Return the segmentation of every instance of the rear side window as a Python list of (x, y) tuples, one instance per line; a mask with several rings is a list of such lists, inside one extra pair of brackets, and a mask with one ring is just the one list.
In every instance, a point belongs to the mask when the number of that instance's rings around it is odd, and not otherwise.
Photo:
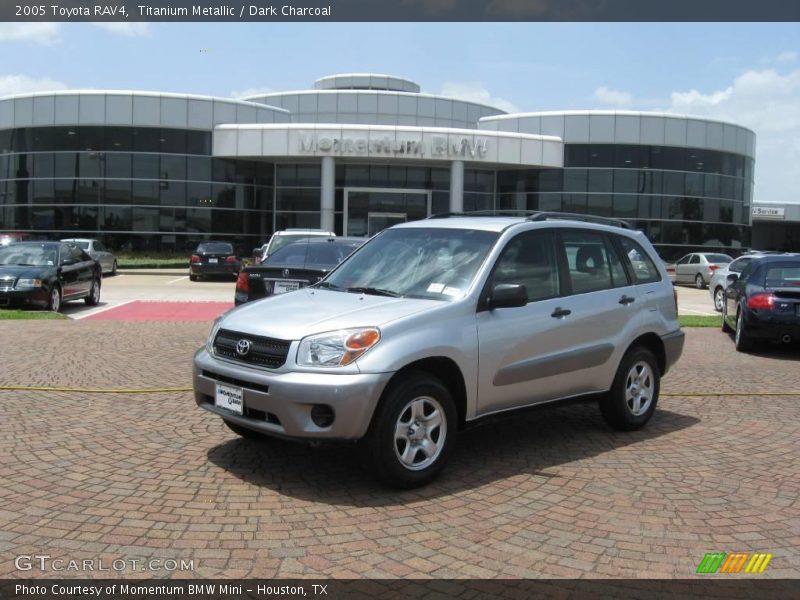
[(746, 258), (741, 258), (731, 263), (729, 267), (729, 271), (733, 273), (741, 273), (742, 271), (753, 259), (749, 257), (744, 257)]
[(631, 266), (631, 273), (635, 284), (650, 283), (660, 281), (661, 276), (655, 265), (641, 245), (629, 238), (624, 236), (617, 236), (620, 242), (623, 251), (627, 256)]
[(497, 262), (493, 277), (493, 284), (520, 284), (526, 287), (529, 302), (559, 296), (559, 285), (558, 270), (553, 238), (552, 234), (548, 232), (528, 232), (520, 234), (510, 241)]
[(692, 255), (691, 260), (690, 258), (689, 264), (698, 264), (702, 261), (700, 261), (700, 256), (698, 255)]
[(796, 263), (779, 263), (771, 265), (767, 268), (765, 287), (769, 288), (792, 287), (800, 287), (800, 262)]
[[(591, 231), (562, 231), (561, 237), (566, 255), (573, 293), (578, 294), (612, 288), (627, 284), (624, 275), (624, 271), (620, 272), (618, 259), (606, 242), (605, 236)], [(615, 263), (617, 263), (617, 281), (615, 286), (613, 272)]]

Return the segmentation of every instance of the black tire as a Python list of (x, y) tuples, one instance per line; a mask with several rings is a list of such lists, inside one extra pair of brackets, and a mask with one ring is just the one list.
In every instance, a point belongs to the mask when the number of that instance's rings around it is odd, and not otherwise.
[(727, 314), (726, 305), (723, 305), (722, 318), (721, 328), (723, 333), (729, 334), (733, 332), (733, 330), (727, 322)]
[(59, 312), (61, 308), (62, 300), (62, 296), (60, 287), (56, 284), (51, 288), (50, 293), (47, 309), (54, 312)]
[(117, 274), (118, 265), (116, 260), (115, 259), (112, 266), (111, 275), (112, 276), (116, 276)]
[[(639, 346), (629, 349), (621, 361), (609, 392), (600, 398), (600, 409), (603, 417), (610, 426), (618, 430), (631, 431), (642, 427), (651, 419), (656, 407), (660, 390), (660, 372), (655, 355), (647, 348)], [(639, 384), (632, 375), (637, 372), (643, 378)], [(643, 407), (641, 400), (649, 396), (649, 402)], [(640, 400), (637, 410), (637, 396)], [(642, 395), (637, 395), (641, 389)], [(646, 367), (640, 370), (640, 366)]]
[(706, 286), (702, 274), (698, 273), (695, 278), (695, 287), (698, 289), (704, 289)]
[(734, 334), (735, 347), (738, 352), (749, 352), (754, 349), (755, 344), (754, 339), (747, 335), (744, 329), (744, 318), (742, 313), (740, 310), (737, 314), (736, 327)]
[(190, 274), (189, 277), (190, 281), (194, 281), (193, 282), (198, 280), (198, 276), (194, 274)]
[(84, 300), (87, 306), (95, 306), (99, 304), (101, 287), (100, 278), (96, 279), (93, 279), (89, 294)]
[(270, 436), (239, 425), (223, 419), (223, 421), (230, 430), (241, 437), (251, 441), (265, 442), (274, 439)]
[(717, 287), (714, 291), (714, 307), (717, 312), (723, 312), (723, 307), (725, 303), (725, 295), (723, 287)]
[[(458, 420), (454, 402), (449, 390), (440, 380), (425, 372), (412, 372), (402, 376), (387, 389), (374, 415), (368, 433), (360, 445), (366, 465), (377, 478), (390, 487), (408, 489), (425, 485), (434, 479), (444, 467), (455, 445)], [(405, 435), (415, 436), (415, 441), (395, 437), (396, 428), (408, 421), (409, 425)], [(428, 430), (424, 425), (429, 418), (435, 424)], [(429, 456), (424, 449), (426, 441), (434, 456)], [(404, 464), (401, 454), (407, 457)], [(435, 409), (426, 414), (425, 409)], [(434, 414), (439, 410), (438, 419)]]

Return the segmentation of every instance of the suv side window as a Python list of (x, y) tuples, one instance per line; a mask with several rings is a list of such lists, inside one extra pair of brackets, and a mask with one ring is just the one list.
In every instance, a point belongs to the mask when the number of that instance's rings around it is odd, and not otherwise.
[[(609, 249), (602, 234), (589, 231), (577, 230), (562, 231), (561, 238), (566, 256), (569, 274), (572, 284), (572, 293), (578, 294), (616, 287), (612, 278), (612, 262), (609, 255)], [(626, 279), (624, 285), (628, 285)]]
[(541, 231), (520, 233), (508, 243), (497, 261), (490, 285), (502, 283), (525, 284), (529, 302), (555, 297), (559, 295), (558, 263), (556, 257), (554, 239), (551, 232)]
[(631, 268), (630, 270), (635, 283), (640, 284), (660, 281), (661, 277), (659, 272), (655, 265), (645, 250), (635, 241), (625, 236), (616, 236), (619, 241), (624, 253), (627, 255)]
[(745, 266), (740, 275), (738, 281), (742, 283), (746, 282), (750, 275), (753, 269), (753, 262), (751, 262)]
[(734, 273), (741, 273), (746, 266), (753, 260), (751, 257), (743, 257), (732, 262), (729, 267), (729, 272)]

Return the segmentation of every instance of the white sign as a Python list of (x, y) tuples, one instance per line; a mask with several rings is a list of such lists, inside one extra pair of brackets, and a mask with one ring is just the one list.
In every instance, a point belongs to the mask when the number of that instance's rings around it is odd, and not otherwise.
[(425, 147), (419, 139), (397, 140), (387, 137), (375, 139), (336, 137), (327, 137), (312, 135), (306, 135), (299, 138), (299, 153), (326, 153), (342, 155), (371, 155), (402, 156), (465, 159), (484, 159), (488, 153), (488, 141), (484, 138), (463, 137), (449, 144), (447, 136), (432, 136), (429, 147)]
[(752, 209), (752, 215), (755, 217), (783, 219), (785, 218), (785, 208), (772, 208), (766, 207), (754, 206)]

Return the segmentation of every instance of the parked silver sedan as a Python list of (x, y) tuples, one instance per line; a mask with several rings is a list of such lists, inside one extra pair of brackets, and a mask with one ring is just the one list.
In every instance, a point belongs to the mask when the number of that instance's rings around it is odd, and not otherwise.
[(675, 265), (675, 283), (683, 283), (694, 284), (696, 288), (701, 289), (705, 288), (709, 283), (715, 271), (728, 265), (733, 259), (731, 256), (719, 253), (691, 253), (681, 258)]
[(63, 242), (74, 244), (89, 254), (92, 258), (100, 263), (103, 274), (107, 274), (116, 275), (117, 269), (117, 261), (113, 253), (98, 240), (87, 238), (73, 238), (60, 240)]

